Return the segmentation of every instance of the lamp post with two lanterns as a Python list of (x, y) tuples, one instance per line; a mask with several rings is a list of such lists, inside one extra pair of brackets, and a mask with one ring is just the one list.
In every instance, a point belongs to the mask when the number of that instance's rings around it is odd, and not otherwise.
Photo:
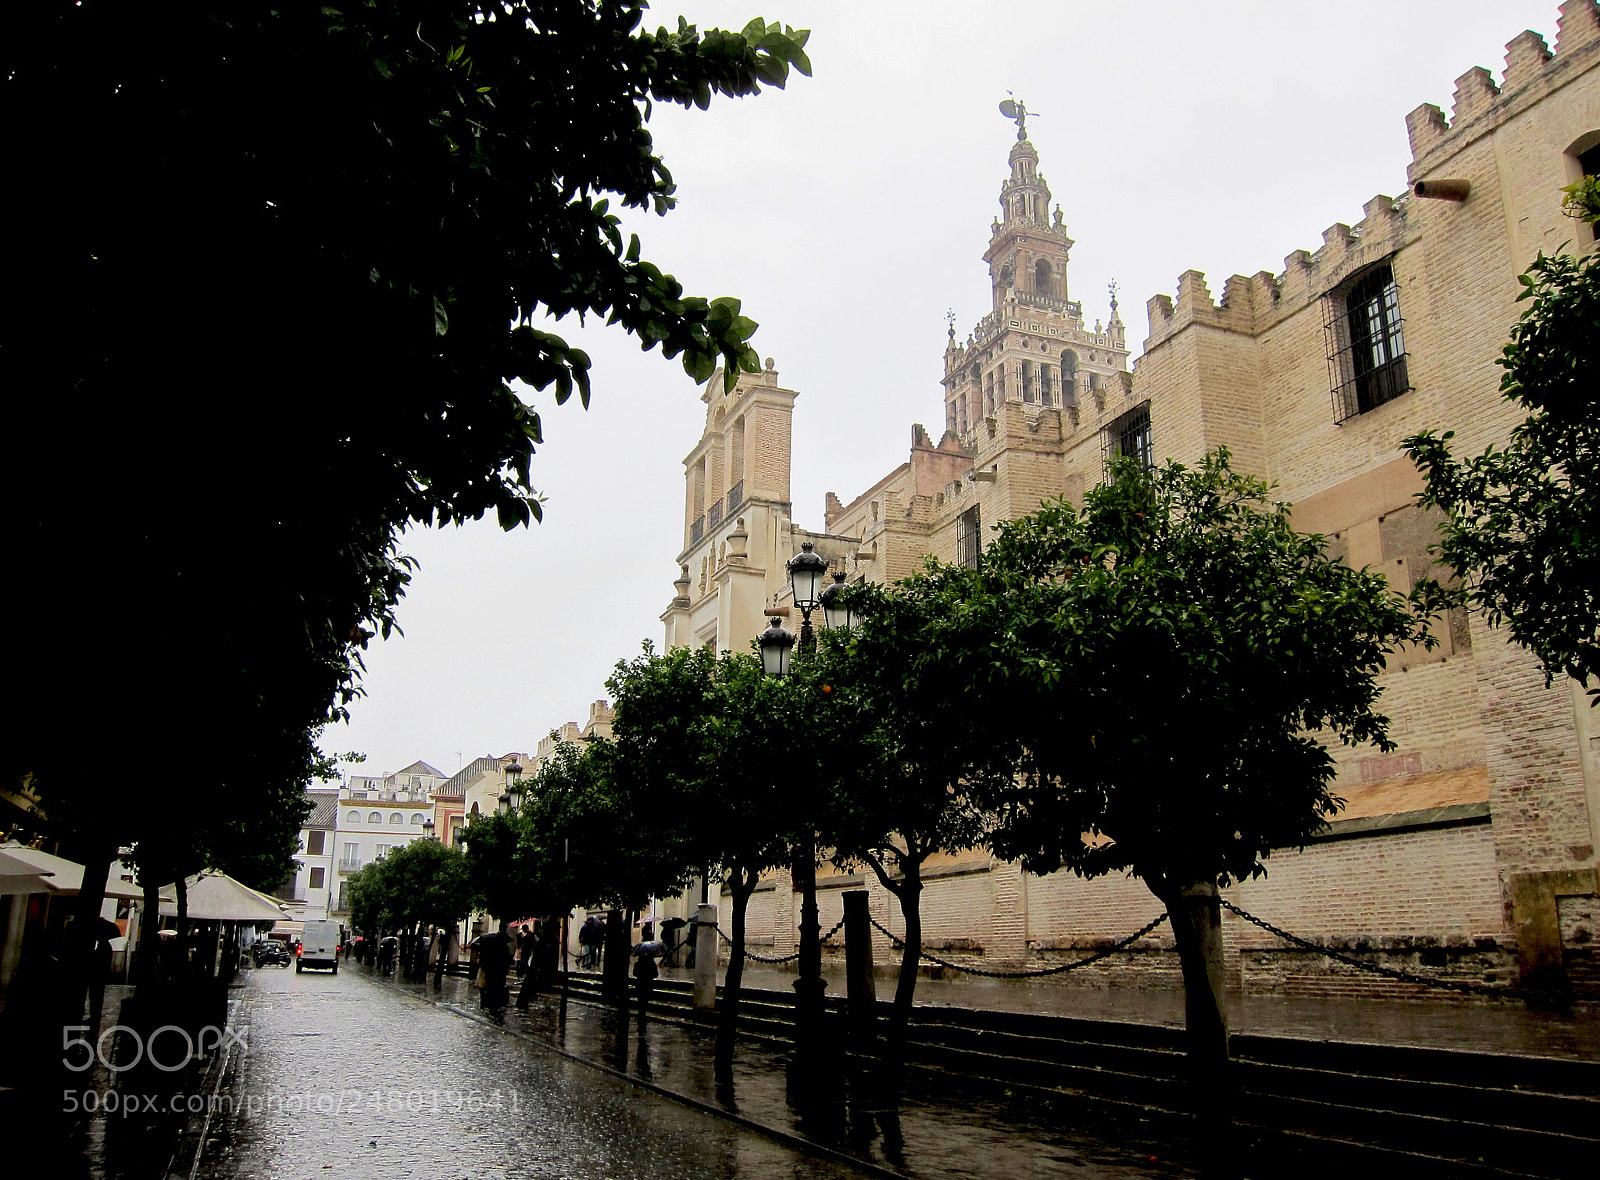
[[(793, 851), (792, 876), (802, 895), (798, 976), (795, 982), (799, 1044), (813, 1043), (814, 1033), (822, 1012), (826, 981), (821, 978), (820, 926), (816, 897), (816, 852), (814, 835), (809, 831), (802, 835)], [(845, 573), (835, 571), (833, 585), (822, 587), (828, 563), (814, 551), (814, 544), (808, 540), (787, 564), (794, 606), (801, 611), (802, 621), (798, 642), (801, 653), (814, 652), (816, 642), (811, 623), (812, 612), (821, 607), (829, 630), (849, 628), (853, 620), (844, 599)], [(767, 629), (757, 637), (764, 672), (771, 677), (787, 676), (796, 637), (773, 616)]]

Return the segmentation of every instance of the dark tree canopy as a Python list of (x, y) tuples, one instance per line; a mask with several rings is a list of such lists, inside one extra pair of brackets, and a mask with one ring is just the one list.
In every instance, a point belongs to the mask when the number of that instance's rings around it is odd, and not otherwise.
[(366, 865), (350, 878), (351, 923), (354, 929), (366, 931), (396, 931), (417, 926), (452, 926), (466, 916), (469, 910), (468, 862), (460, 849), (441, 845), (436, 839), (418, 839), (392, 850), (384, 857)]
[[(1426, 485), (1422, 500), (1449, 513), (1441, 529), (1440, 556), (1463, 575), (1469, 603), (1539, 658), (1548, 680), (1563, 674), (1584, 683), (1600, 672), (1600, 256), (1541, 255), (1521, 280), (1521, 300), (1530, 301), (1497, 362), (1504, 370), (1500, 393), (1527, 413), (1503, 448), (1491, 447), (1476, 457), (1456, 458), (1449, 449), (1453, 432), (1418, 434), (1403, 444), (1422, 471)], [(1591, 704), (1600, 704), (1600, 688), (1591, 689)], [(1593, 177), (1586, 190), (1593, 202)]]
[(540, 515), (530, 462), (541, 437), (540, 412), (510, 387), (519, 378), (551, 402), (589, 398), (588, 359), (542, 326), (547, 315), (596, 315), (677, 359), (696, 380), (756, 364), (737, 301), (691, 298), (623, 235), (608, 202), (665, 213), (675, 187), (644, 126), (652, 101), (704, 107), (713, 95), (750, 95), (808, 69), (802, 33), (757, 21), (738, 33), (642, 28), (643, 5), (622, 0), (547, 0), (488, 5), (462, 0), (359, 0), (333, 5), (195, 0), (140, 6), (109, 0), (45, 0), (0, 8), (0, 107), (13, 163), (0, 202), (11, 236), (0, 327), (16, 601), (7, 659), (24, 688), (10, 773), (32, 773), (56, 817), (94, 818), (117, 842), (136, 810), (74, 767), (83, 748), (153, 766), (181, 748), (214, 799), (238, 799), (244, 824), (278, 825), (317, 767), (316, 732), (358, 696), (362, 646), (389, 630), (413, 566), (398, 547), (405, 527), (495, 517), (508, 529)]

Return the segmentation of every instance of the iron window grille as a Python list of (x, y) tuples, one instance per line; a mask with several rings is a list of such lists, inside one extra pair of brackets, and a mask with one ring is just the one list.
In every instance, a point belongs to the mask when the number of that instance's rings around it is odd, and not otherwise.
[(690, 544), (693, 545), (697, 544), (703, 539), (705, 531), (705, 518), (703, 515), (692, 522), (690, 533)]
[(1340, 291), (1330, 292), (1324, 299), (1324, 321), (1334, 421), (1343, 422), (1387, 402), (1411, 389), (1396, 285), (1391, 268), (1386, 262), (1365, 272)]
[(981, 523), (979, 506), (975, 505), (957, 518), (957, 565), (968, 568), (977, 568), (981, 551)]
[(723, 502), (720, 499), (711, 505), (707, 516), (707, 523), (709, 528), (714, 528), (721, 523), (723, 516)]
[(1148, 470), (1153, 467), (1153, 449), (1149, 403), (1146, 402), (1111, 422), (1105, 429), (1102, 436), (1104, 462), (1108, 467), (1113, 459), (1125, 456), (1135, 458), (1143, 469)]
[(731, 517), (737, 508), (744, 500), (743, 479), (733, 485), (726, 498), (726, 515)]

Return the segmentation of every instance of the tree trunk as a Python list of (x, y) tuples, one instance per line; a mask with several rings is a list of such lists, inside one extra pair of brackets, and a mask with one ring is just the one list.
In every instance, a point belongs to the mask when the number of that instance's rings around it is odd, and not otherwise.
[(1197, 1076), (1214, 1076), (1224, 1070), (1229, 1056), (1227, 1019), (1223, 983), (1223, 951), (1218, 890), (1214, 882), (1201, 882), (1167, 888), (1162, 896), (1171, 917), (1184, 979), (1188, 1052)]
[(180, 874), (175, 882), (176, 906), (175, 942), (177, 951), (178, 977), (187, 979), (189, 972), (188, 943), (189, 927), (186, 878)]
[(142, 885), (143, 899), (138, 937), (138, 968), (136, 984), (141, 993), (154, 987), (158, 978), (159, 933), (159, 888), (152, 877)]
[(730, 884), (733, 903), (731, 919), (733, 943), (724, 982), (722, 1004), (719, 1014), (717, 1050), (720, 1055), (730, 1052), (736, 1035), (746, 948), (746, 920), (748, 903), (758, 879), (758, 874), (735, 874)]
[(79, 893), (73, 909), (75, 930), (70, 949), (70, 981), (66, 1007), (68, 1023), (77, 1023), (82, 1017), (86, 1000), (93, 989), (103, 989), (105, 982), (96, 969), (99, 926), (110, 864), (114, 856), (115, 847), (107, 849), (96, 848), (86, 857)]
[(922, 946), (922, 928), (920, 910), (921, 883), (919, 874), (920, 864), (902, 864), (903, 876), (896, 893), (904, 922), (904, 942), (898, 979), (892, 1008), (888, 1041), (891, 1054), (897, 1057), (903, 1050), (913, 1003)]
[(623, 911), (619, 909), (608, 910), (605, 925), (604, 961), (602, 967), (602, 994), (608, 1001), (621, 1007), (626, 1007), (628, 994), (628, 978), (630, 943), (628, 928), (623, 919)]

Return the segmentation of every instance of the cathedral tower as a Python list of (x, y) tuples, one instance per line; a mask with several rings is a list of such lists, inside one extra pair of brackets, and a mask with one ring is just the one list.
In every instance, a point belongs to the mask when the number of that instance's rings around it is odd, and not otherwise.
[(1017, 140), (1009, 152), (1009, 172), (998, 195), (1002, 214), (991, 226), (991, 239), (983, 257), (990, 271), (992, 308), (962, 344), (956, 341), (953, 323), (945, 358), (946, 427), (972, 449), (979, 424), (1007, 401), (1040, 407), (1058, 406), (1075, 414), (1079, 393), (1101, 388), (1128, 364), (1124, 333), (1113, 295), (1109, 324), (1085, 326), (1081, 303), (1069, 299), (1068, 262), (1073, 240), (1067, 235), (1059, 205), (1051, 212), (1051, 191), (1039, 169), (1038, 153), (1026, 136), (1026, 111), (1018, 104), (1006, 103), (1007, 114), (1018, 122)]

